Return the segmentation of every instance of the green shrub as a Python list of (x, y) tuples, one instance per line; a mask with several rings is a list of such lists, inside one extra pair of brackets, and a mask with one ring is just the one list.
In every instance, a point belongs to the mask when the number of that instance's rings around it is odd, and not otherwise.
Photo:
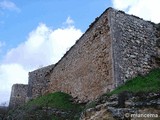
[[(64, 116), (58, 116), (54, 115), (50, 116), (47, 116), (48, 117), (53, 120), (61, 120), (65, 119), (72, 120), (78, 120), (78, 119), (83, 108), (83, 106), (79, 104), (73, 103), (73, 97), (68, 94), (61, 92), (54, 92), (56, 93), (51, 93), (47, 95), (39, 97), (35, 99), (30, 101), (25, 105), (24, 104), (25, 112), (26, 110), (29, 114), (31, 111), (31, 114), (35, 115), (37, 111), (42, 110), (42, 108), (47, 107), (53, 108), (59, 110), (66, 111), (64, 112), (68, 112), (71, 113)], [(43, 118), (48, 114), (45, 115), (44, 113)], [(42, 113), (41, 114), (42, 116)]]
[(121, 92), (126, 91), (135, 92), (133, 93), (142, 92), (156, 92), (160, 91), (160, 69), (155, 69), (153, 70), (148, 74), (145, 76), (140, 76), (140, 75), (132, 79), (127, 81), (124, 85), (120, 86), (111, 92), (106, 95), (119, 94)]
[(51, 93), (47, 95), (36, 98), (36, 99), (29, 102), (28, 103), (27, 105), (30, 106), (34, 106), (32, 105), (36, 106), (34, 105), (41, 106), (46, 107), (46, 106), (55, 108), (65, 110), (70, 110), (79, 109), (81, 108), (80, 105), (76, 104), (71, 102), (73, 98), (71, 98), (73, 97), (65, 93), (61, 92), (54, 92), (56, 93)]

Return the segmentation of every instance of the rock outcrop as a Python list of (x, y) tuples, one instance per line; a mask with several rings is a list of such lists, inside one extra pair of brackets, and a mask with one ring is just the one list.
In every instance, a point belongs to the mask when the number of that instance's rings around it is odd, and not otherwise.
[[(160, 115), (160, 93), (138, 93), (134, 94), (129, 92), (125, 92), (118, 95), (114, 95), (107, 97), (108, 96), (103, 96), (100, 98), (96, 99), (96, 100), (94, 104), (96, 105), (92, 108), (87, 109), (86, 111), (82, 113), (81, 118), (80, 120), (126, 120), (130, 119), (141, 120), (149, 120), (158, 119)], [(121, 101), (124, 100), (123, 102)], [(123, 105), (121, 104), (124, 103)]]

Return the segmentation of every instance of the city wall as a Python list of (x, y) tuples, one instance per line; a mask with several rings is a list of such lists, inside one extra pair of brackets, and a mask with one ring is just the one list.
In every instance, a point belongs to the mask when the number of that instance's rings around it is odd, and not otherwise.
[(144, 75), (150, 71), (152, 69), (156, 67), (156, 65), (154, 62), (154, 56), (157, 56), (156, 37), (156, 31), (155, 24), (144, 20), (135, 16), (129, 15), (121, 11), (113, 10), (110, 13), (110, 22), (112, 38), (113, 57), (114, 63), (114, 80), (116, 84), (116, 86), (118, 86), (124, 83), (125, 81), (130, 79), (138, 75)]
[(155, 61), (155, 57), (158, 53), (156, 44), (157, 40), (156, 29), (155, 24), (144, 20), (135, 16), (126, 14), (124, 12), (109, 8), (99, 17), (93, 22), (87, 30), (76, 43), (75, 45), (71, 47), (69, 51), (63, 56), (59, 62), (54, 65), (52, 65), (38, 69), (29, 73), (29, 79), (28, 86), (27, 97), (31, 98), (35, 98), (42, 95), (58, 91), (66, 92), (79, 100), (84, 102), (90, 100), (92, 100), (103, 94), (112, 90), (126, 81), (138, 75), (144, 75), (152, 69), (158, 67)]
[(108, 92), (114, 88), (113, 77), (113, 65), (111, 39), (111, 35), (109, 23), (108, 19), (109, 17), (109, 11), (106, 11), (103, 15), (96, 19), (95, 22), (90, 25), (90, 27), (85, 33), (76, 43), (55, 66), (51, 73), (49, 87), (48, 85), (49, 92), (62, 91), (70, 94), (74, 97), (76, 97), (82, 101), (92, 100), (93, 99), (106, 92)]
[(58, 63), (54, 68), (51, 74), (50, 79), (51, 81), (48, 88), (50, 92), (58, 91), (62, 91), (68, 93), (77, 98), (83, 101), (88, 100), (92, 100), (101, 95), (112, 90), (116, 87), (122, 84), (127, 80), (131, 79), (139, 74), (144, 75), (157, 66), (154, 63), (153, 56), (156, 56), (157, 53), (156, 48), (156, 31), (153, 23), (146, 21), (135, 16), (125, 14), (124, 12), (115, 10), (111, 8), (103, 13), (90, 27), (86, 32), (77, 42), (70, 50)]
[(51, 70), (54, 66), (54, 65), (55, 64), (44, 67), (38, 69), (31, 72), (29, 72), (29, 77), (28, 86), (28, 90), (27, 95), (29, 100), (30, 98), (32, 99), (36, 98), (36, 97), (44, 95), (48, 89), (48, 82), (50, 82), (48, 75), (49, 75)]

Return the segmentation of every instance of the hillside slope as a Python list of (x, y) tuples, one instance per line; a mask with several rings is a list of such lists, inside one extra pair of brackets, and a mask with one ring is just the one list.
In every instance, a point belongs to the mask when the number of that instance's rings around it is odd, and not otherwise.
[[(104, 94), (94, 101), (90, 101), (89, 103), (85, 104), (79, 104), (69, 95), (65, 93), (59, 92), (52, 93), (45, 96), (40, 97), (34, 100), (30, 101), (24, 105), (14, 110), (10, 110), (7, 115), (6, 118), (8, 120), (12, 119), (15, 120), (80, 120), (78, 119), (85, 120), (105, 120), (124, 119), (126, 113), (132, 114), (130, 113), (149, 113), (158, 114), (160, 117), (160, 69), (156, 69), (151, 71), (148, 75), (144, 76), (138, 76), (134, 79), (130, 80), (123, 85), (119, 87), (113, 91), (109, 93)], [(143, 119), (142, 117), (141, 120)]]

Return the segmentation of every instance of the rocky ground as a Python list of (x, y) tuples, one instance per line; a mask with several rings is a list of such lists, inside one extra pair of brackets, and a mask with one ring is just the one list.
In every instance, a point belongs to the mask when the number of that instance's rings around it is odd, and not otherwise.
[[(22, 106), (14, 110), (9, 111), (9, 113), (4, 117), (6, 118), (1, 120), (159, 120), (160, 118), (160, 92), (140, 92), (136, 93), (125, 91), (124, 91), (118, 94), (109, 95), (107, 94), (103, 95), (95, 100), (96, 101), (91, 101), (86, 104), (81, 105), (82, 110), (81, 108), (80, 110), (77, 105), (77, 110), (75, 107), (72, 111), (72, 109), (65, 109), (65, 107), (62, 108), (64, 109), (60, 109), (56, 107), (50, 106), (43, 106), (33, 105), (29, 106), (29, 105)], [(73, 98), (70, 102), (75, 104), (75, 102)], [(150, 115), (152, 116), (147, 117), (146, 115)], [(136, 116), (131, 116), (133, 115), (138, 115)], [(145, 116), (139, 116), (141, 115), (145, 115)]]
[[(128, 120), (132, 119), (137, 120), (159, 120), (160, 118), (160, 93), (151, 93), (153, 92), (147, 93), (136, 93), (136, 94), (129, 92), (124, 92), (118, 95), (106, 96), (102, 96), (95, 101), (93, 102), (88, 103), (88, 106), (90, 103), (91, 107), (91, 108), (86, 109), (82, 114), (80, 120)], [(130, 115), (132, 114), (141, 115), (141, 114), (145, 115), (148, 114), (152, 114), (152, 116), (151, 117), (143, 116), (139, 116), (135, 117)]]

